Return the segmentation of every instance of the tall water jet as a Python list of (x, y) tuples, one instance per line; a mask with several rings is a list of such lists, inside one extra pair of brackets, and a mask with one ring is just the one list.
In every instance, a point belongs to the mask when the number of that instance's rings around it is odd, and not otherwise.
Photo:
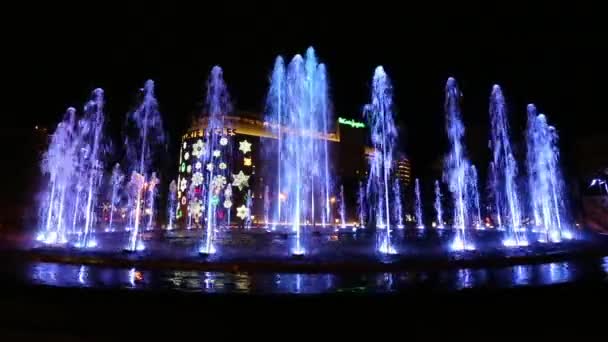
[(84, 227), (78, 243), (76, 247), (96, 247), (96, 240), (92, 237), (93, 223), (95, 219), (94, 209), (96, 204), (98, 189), (100, 185), (103, 171), (103, 164), (101, 160), (101, 155), (103, 152), (103, 128), (105, 119), (104, 110), (104, 94), (103, 90), (98, 88), (93, 91), (92, 98), (85, 107), (85, 119), (88, 125), (88, 133), (86, 138), (87, 144), (86, 167), (88, 171), (87, 190)]
[[(131, 180), (134, 192), (133, 225), (130, 231), (129, 240), (125, 250), (132, 252), (143, 250), (145, 247), (141, 239), (140, 230), (141, 221), (145, 212), (141, 207), (146, 205), (146, 192), (146, 188), (154, 190), (157, 181), (154, 170), (158, 156), (159, 149), (164, 146), (165, 138), (163, 125), (154, 91), (154, 81), (148, 80), (141, 91), (142, 98), (139, 106), (132, 112), (127, 115), (128, 132), (125, 144), (129, 150), (127, 155), (135, 157), (131, 166), (132, 174)], [(148, 221), (148, 226), (152, 223)]]
[(170, 230), (174, 229), (174, 219), (176, 215), (177, 203), (177, 184), (175, 180), (172, 180), (169, 186), (168, 200), (167, 215), (168, 221), (166, 230)]
[(250, 228), (251, 230), (252, 217), (251, 212), (252, 214), (252, 194), (250, 188), (247, 192), (245, 199), (246, 212), (247, 214), (245, 218), (245, 229), (249, 230)]
[(110, 209), (110, 213), (108, 226), (106, 230), (111, 232), (115, 231), (113, 224), (113, 219), (116, 205), (118, 200), (118, 196), (119, 190), (123, 183), (124, 179), (124, 175), (118, 162), (114, 167), (112, 172), (111, 179), (111, 183), (112, 191), (111, 189)]
[(404, 228), (403, 219), (403, 213), (402, 198), (401, 191), (400, 182), (398, 178), (394, 178), (393, 183), (393, 190), (392, 188), (394, 199), (394, 215), (398, 230)]
[(434, 206), (436, 213), (437, 226), (435, 226), (439, 229), (443, 229), (444, 228), (443, 219), (443, 213), (441, 200), (442, 198), (441, 190), (439, 181), (435, 179), (435, 199)]
[(371, 142), (374, 149), (374, 154), (370, 161), (370, 169), (367, 187), (367, 197), (373, 206), (376, 226), (385, 230), (378, 236), (377, 249), (382, 254), (396, 254), (397, 252), (392, 244), (391, 237), (389, 194), (389, 176), (393, 165), (394, 151), (398, 133), (394, 121), (392, 90), (392, 86), (389, 78), (382, 66), (378, 66), (373, 73), (371, 103), (365, 106), (364, 111), (371, 134)]
[(548, 125), (546, 116), (542, 114), (536, 115), (536, 108), (532, 105), (528, 105), (528, 114), (528, 126), (526, 134), (528, 143), (527, 160), (528, 165), (531, 202), (533, 209), (538, 217), (542, 231), (539, 241), (544, 242), (559, 242), (563, 239), (572, 238), (572, 233), (563, 220), (567, 216), (564, 192), (564, 183), (559, 164), (558, 134), (554, 127)]
[(417, 228), (420, 229), (424, 229), (425, 227), (423, 222), (422, 203), (421, 198), (421, 194), (419, 180), (417, 177), (415, 180), (415, 212), (417, 224)]
[[(224, 116), (228, 114), (232, 111), (232, 106), (228, 90), (223, 78), (223, 70), (218, 66), (214, 66), (207, 82), (206, 109), (208, 123), (205, 132), (206, 142), (199, 141), (201, 146), (199, 150), (201, 160), (207, 171), (207, 183), (206, 192), (203, 196), (204, 204), (201, 203), (202, 207), (206, 207), (205, 211), (206, 217), (206, 227), (202, 244), (198, 251), (202, 255), (210, 255), (215, 253), (216, 249), (214, 245), (214, 233), (217, 223), (217, 206), (220, 201), (220, 197), (225, 191), (226, 184), (227, 168), (222, 169), (219, 165), (219, 160), (223, 157), (220, 148), (222, 146), (226, 146), (224, 134)], [(242, 189), (249, 176), (240, 171), (238, 174), (232, 174), (234, 182), (228, 184), (228, 187), (235, 185)], [(238, 181), (243, 179), (243, 183)]]
[(296, 234), (292, 254), (301, 255), (306, 252), (302, 244), (302, 227), (307, 224), (315, 225), (320, 217), (321, 225), (327, 225), (330, 217), (330, 199), (331, 175), (329, 169), (329, 157), (327, 143), (329, 125), (331, 114), (329, 102), (326, 72), (324, 65), (318, 63), (313, 48), (308, 48), (305, 59), (299, 55), (294, 56), (285, 71), (282, 58), (277, 58), (271, 78), (271, 82), (267, 98), (266, 121), (271, 133), (277, 137), (277, 187), (276, 191), (278, 199), (275, 209), (275, 223), (286, 222)]
[(527, 246), (528, 244), (525, 234), (520, 233), (521, 223), (521, 214), (519, 196), (517, 189), (516, 180), (518, 170), (511, 146), (505, 101), (501, 88), (497, 85), (494, 85), (491, 92), (489, 109), (491, 125), (491, 132), (490, 147), (492, 151), (495, 175), (497, 180), (495, 197), (497, 205), (497, 211), (504, 220), (505, 228), (505, 237), (503, 241), (504, 245), (509, 247), (516, 246)]
[(474, 165), (470, 165), (469, 173), (467, 177), (468, 181), (468, 197), (470, 201), (471, 208), (470, 209), (474, 216), (473, 225), (478, 229), (484, 229), (484, 228), (481, 216), (480, 199), (478, 187), (478, 176), (476, 168)]
[(344, 195), (344, 188), (342, 184), (340, 187), (340, 210), (341, 228), (343, 229), (347, 228), (346, 227), (345, 200)]
[(269, 222), (270, 200), (270, 195), (269, 186), (265, 184), (264, 191), (264, 225), (267, 229)]
[(159, 180), (156, 176), (156, 172), (152, 172), (152, 174), (147, 184), (148, 202), (148, 206), (145, 212), (149, 215), (147, 224), (146, 229), (148, 231), (153, 229), (154, 216), (155, 210), (155, 198), (157, 194), (157, 185), (159, 184)]
[(475, 248), (471, 241), (469, 241), (466, 233), (467, 217), (466, 208), (468, 207), (466, 201), (466, 171), (469, 167), (469, 163), (465, 153), (465, 149), (462, 141), (464, 137), (465, 129), (461, 118), (460, 101), (461, 94), (455, 79), (450, 77), (447, 81), (445, 89), (445, 101), (446, 129), (450, 146), (450, 151), (444, 164), (444, 177), (452, 195), (454, 204), (453, 222), (453, 226), (456, 230), (456, 234), (451, 246), (452, 250), (460, 251), (465, 250), (474, 250)]
[(358, 212), (359, 223), (360, 227), (364, 228), (366, 224), (365, 223), (367, 209), (366, 206), (365, 188), (362, 182), (360, 180), (359, 184), (357, 200)]

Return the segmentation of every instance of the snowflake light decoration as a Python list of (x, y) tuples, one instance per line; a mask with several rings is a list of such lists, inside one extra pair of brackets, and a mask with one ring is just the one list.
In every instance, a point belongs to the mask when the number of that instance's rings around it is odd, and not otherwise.
[(218, 192), (226, 185), (227, 181), (225, 177), (221, 175), (215, 175), (213, 179), (211, 185), (214, 191), (214, 192)]
[(239, 142), (239, 150), (241, 150), (245, 155), (247, 152), (251, 152), (251, 146), (253, 145), (246, 140), (244, 140)]
[(196, 200), (195, 201), (191, 201), (189, 206), (189, 210), (195, 218), (197, 218), (201, 216), (203, 211), (203, 207), (200, 201)]
[(223, 204), (224, 208), (228, 209), (232, 207), (232, 203), (230, 199), (226, 199)]
[(219, 158), (221, 154), (220, 150), (214, 150), (213, 152), (213, 156), (217, 158), (218, 156)]
[(227, 167), (226, 163), (222, 162), (219, 164), (219, 168), (222, 170), (226, 169)]
[(200, 172), (195, 172), (193, 175), (192, 180), (192, 184), (195, 184), (193, 185), (198, 186), (202, 184), (204, 180), (203, 174)]
[(222, 137), (219, 142), (220, 142), (221, 147), (222, 146), (226, 146), (228, 143), (228, 139), (226, 137)]
[(200, 138), (192, 147), (192, 155), (198, 158), (200, 158), (201, 155), (203, 155), (205, 146), (202, 140)]
[(232, 185), (238, 187), (240, 191), (241, 190), (245, 187), (249, 187), (248, 181), (250, 177), (250, 176), (244, 174), (242, 170), (237, 174), (233, 174), (233, 181)]
[(202, 165), (200, 161), (196, 163), (195, 166), (195, 167), (198, 171), (202, 166)]
[(180, 188), (183, 192), (184, 191), (187, 189), (187, 181), (186, 179), (182, 179), (181, 181)]
[(248, 209), (245, 205), (241, 205), (243, 206), (238, 207), (236, 216), (244, 220), (249, 216), (249, 207)]
[(225, 190), (224, 194), (226, 198), (230, 198), (232, 195), (232, 189), (231, 187), (227, 187)]
[(208, 163), (206, 167), (206, 169), (210, 172), (214, 170), (214, 164), (212, 163)]

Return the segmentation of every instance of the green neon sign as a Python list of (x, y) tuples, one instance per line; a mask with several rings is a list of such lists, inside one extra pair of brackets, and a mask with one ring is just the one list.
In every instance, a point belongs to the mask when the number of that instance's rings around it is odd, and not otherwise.
[(340, 117), (338, 119), (339, 124), (347, 125), (352, 127), (355, 128), (365, 128), (365, 124), (361, 122), (356, 121), (353, 119), (348, 119)]

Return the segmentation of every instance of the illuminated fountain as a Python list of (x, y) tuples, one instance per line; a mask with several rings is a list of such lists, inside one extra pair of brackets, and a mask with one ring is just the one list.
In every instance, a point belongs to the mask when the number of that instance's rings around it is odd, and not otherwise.
[[(201, 208), (205, 208), (206, 219), (203, 240), (198, 253), (204, 256), (214, 254), (216, 250), (214, 243), (214, 237), (217, 224), (217, 211), (221, 196), (224, 195), (224, 207), (226, 207), (226, 200), (230, 201), (231, 194), (230, 186), (236, 185), (242, 188), (249, 178), (241, 171), (233, 176), (234, 182), (227, 185), (228, 168), (220, 166), (226, 156), (226, 152), (222, 153), (222, 147), (227, 147), (227, 141), (224, 135), (224, 116), (232, 112), (232, 107), (228, 90), (223, 78), (223, 70), (218, 66), (214, 66), (207, 82), (207, 90), (205, 111), (208, 115), (208, 124), (204, 134), (206, 141), (199, 140), (200, 147), (193, 151), (201, 152), (199, 156), (206, 171), (206, 185), (203, 198), (198, 204)], [(202, 186), (203, 180), (199, 182), (193, 179), (192, 183), (197, 182), (197, 186)], [(230, 196), (226, 196), (226, 191), (230, 192)]]
[(419, 180), (417, 177), (415, 180), (415, 211), (417, 226), (418, 229), (424, 229), (425, 227), (423, 221), (422, 207), (421, 194)]
[(483, 230), (484, 228), (483, 222), (481, 216), (480, 198), (479, 194), (478, 185), (478, 176), (476, 168), (474, 165), (471, 165), (469, 171), (467, 178), (468, 182), (468, 196), (471, 207), (470, 210), (474, 216), (473, 226), (474, 224), (475, 228)]
[[(43, 158), (42, 167), (43, 173), (49, 176), (48, 184), (43, 202), (41, 206), (42, 214), (40, 227), (36, 239), (47, 244), (64, 244), (72, 240), (76, 248), (92, 248), (98, 245), (93, 235), (94, 231), (95, 211), (98, 196), (100, 192), (103, 166), (101, 159), (105, 147), (104, 143), (103, 128), (105, 119), (103, 109), (104, 103), (103, 90), (95, 89), (90, 100), (84, 108), (84, 116), (80, 119), (76, 119), (76, 109), (68, 108), (63, 121), (59, 124), (52, 136), (48, 149)], [(71, 222), (71, 231), (67, 232), (67, 225)]]
[(376, 248), (378, 252), (385, 254), (397, 254), (391, 240), (391, 228), (389, 192), (390, 177), (397, 139), (397, 131), (394, 121), (392, 86), (389, 78), (382, 66), (378, 66), (375, 70), (372, 83), (371, 103), (365, 106), (365, 115), (370, 128), (371, 142), (375, 152), (370, 161), (370, 168), (367, 187), (367, 198), (372, 208), (372, 213), (375, 219), (376, 226), (384, 231), (379, 232)]
[(461, 117), (460, 102), (461, 94), (458, 88), (457, 81), (453, 78), (448, 78), (445, 89), (446, 95), (445, 102), (446, 124), (446, 128), (450, 145), (450, 151), (444, 164), (444, 176), (453, 198), (453, 226), (456, 230), (454, 239), (451, 245), (451, 249), (456, 251), (471, 250), (476, 249), (468, 237), (467, 230), (467, 226), (468, 218), (467, 213), (468, 209), (466, 194), (466, 172), (469, 167), (469, 162), (466, 156), (463, 141), (465, 130)]
[(435, 199), (434, 206), (436, 213), (437, 217), (436, 215), (437, 224), (436, 228), (441, 229), (445, 228), (444, 227), (443, 220), (443, 214), (442, 205), (441, 201), (442, 197), (439, 180), (435, 180)]
[(340, 214), (341, 228), (344, 229), (346, 228), (346, 216), (345, 212), (346, 210), (345, 206), (346, 206), (344, 195), (344, 189), (343, 185), (340, 185), (340, 209), (339, 207)]
[(119, 164), (117, 163), (114, 167), (112, 172), (111, 179), (111, 183), (112, 191), (111, 189), (110, 208), (110, 214), (108, 226), (106, 230), (108, 232), (112, 232), (116, 230), (113, 226), (113, 219), (116, 205), (119, 201), (119, 190), (123, 183), (125, 177), (123, 173)]
[(542, 229), (539, 241), (544, 242), (559, 242), (563, 239), (572, 239), (572, 233), (564, 219), (567, 215), (564, 192), (564, 183), (559, 165), (559, 151), (557, 146), (558, 136), (556, 129), (548, 125), (546, 116), (542, 114), (537, 115), (535, 105), (528, 105), (528, 125), (526, 134), (528, 150), (527, 161), (528, 167), (531, 204), (535, 224)]
[(496, 209), (497, 213), (502, 219), (502, 223), (505, 229), (505, 236), (503, 243), (506, 247), (521, 246), (527, 246), (528, 242), (526, 236), (521, 230), (521, 214), (519, 198), (516, 181), (518, 170), (511, 146), (508, 121), (505, 100), (501, 89), (498, 85), (494, 85), (491, 92), (489, 114), (490, 112), (491, 132), (490, 147), (492, 151), (494, 170), (494, 174), (496, 181), (494, 185), (494, 196), (496, 203)]
[(133, 225), (130, 230), (129, 240), (125, 250), (130, 252), (141, 251), (145, 248), (141, 236), (142, 220), (148, 210), (149, 219), (146, 225), (147, 228), (151, 228), (154, 210), (154, 201), (155, 189), (158, 182), (155, 171), (155, 162), (158, 158), (157, 154), (164, 145), (165, 140), (163, 124), (154, 93), (154, 84), (153, 80), (147, 80), (142, 91), (142, 100), (137, 109), (127, 115), (128, 130), (125, 145), (128, 149), (127, 156), (133, 157), (133, 163), (130, 167), (132, 172), (131, 185), (134, 193), (133, 198), (135, 202), (132, 209)]
[(394, 216), (396, 219), (397, 229), (404, 229), (403, 218), (403, 211), (401, 191), (399, 180), (396, 176), (393, 181), (393, 185), (394, 207), (393, 205), (394, 211)]
[(363, 184), (360, 180), (359, 185), (357, 197), (357, 204), (359, 223), (360, 227), (363, 228), (365, 227), (366, 212), (367, 208), (366, 205), (365, 188)]
[(177, 204), (177, 183), (173, 179), (169, 185), (169, 190), (167, 204), (168, 202), (167, 211), (167, 217), (168, 221), (166, 229), (170, 230), (174, 229), (174, 219), (176, 214)]
[[(279, 198), (275, 205), (275, 225), (280, 222), (286, 222), (295, 233), (295, 240), (290, 253), (299, 256), (305, 254), (302, 238), (302, 230), (307, 221), (314, 226), (319, 220), (323, 227), (331, 222), (330, 199), (332, 176), (329, 171), (329, 155), (326, 138), (331, 118), (325, 65), (318, 63), (313, 47), (309, 48), (304, 59), (301, 55), (294, 56), (286, 69), (282, 58), (278, 57), (275, 63), (267, 98), (266, 121), (272, 134), (277, 137), (276, 145), (277, 153), (276, 187), (274, 191)], [(286, 198), (284, 202), (280, 197)]]

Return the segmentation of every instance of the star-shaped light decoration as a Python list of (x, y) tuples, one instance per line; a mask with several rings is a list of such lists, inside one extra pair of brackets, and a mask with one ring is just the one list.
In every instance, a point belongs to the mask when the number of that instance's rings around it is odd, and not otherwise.
[(218, 192), (225, 186), (227, 182), (225, 177), (221, 175), (217, 175), (213, 178), (211, 186), (214, 191), (214, 192)]
[(249, 187), (248, 181), (250, 177), (250, 176), (244, 174), (242, 170), (237, 174), (233, 174), (233, 181), (232, 185), (238, 187), (240, 191), (241, 190), (245, 187)]
[(227, 167), (226, 163), (222, 162), (219, 164), (219, 168), (222, 170), (226, 169)]
[(182, 179), (181, 181), (180, 188), (183, 192), (184, 191), (187, 189), (187, 181), (186, 179)]
[(214, 150), (213, 152), (213, 156), (216, 157), (220, 157), (221, 153), (220, 150)]
[(252, 159), (250, 158), (244, 158), (244, 166), (251, 166), (252, 164)]
[(245, 154), (249, 152), (251, 152), (251, 146), (253, 145), (246, 140), (244, 140), (239, 142), (239, 150), (240, 150)]
[(200, 161), (196, 163), (195, 166), (195, 167), (198, 171), (202, 166), (202, 165)]
[(206, 168), (209, 172), (213, 171), (214, 167), (213, 163), (208, 163), (206, 167)]
[(192, 155), (198, 158), (204, 153), (204, 147), (205, 147), (204, 143), (200, 138), (192, 147)]
[(192, 183), (196, 186), (198, 186), (202, 184), (204, 180), (203, 174), (200, 172), (195, 172), (193, 175), (192, 179)]
[(228, 139), (226, 137), (222, 137), (219, 142), (220, 142), (221, 147), (222, 146), (226, 146), (228, 143)]
[(228, 209), (232, 207), (232, 203), (230, 199), (226, 199), (223, 204), (224, 208)]
[(245, 205), (241, 205), (243, 206), (238, 207), (236, 216), (244, 220), (249, 216), (249, 210)]

